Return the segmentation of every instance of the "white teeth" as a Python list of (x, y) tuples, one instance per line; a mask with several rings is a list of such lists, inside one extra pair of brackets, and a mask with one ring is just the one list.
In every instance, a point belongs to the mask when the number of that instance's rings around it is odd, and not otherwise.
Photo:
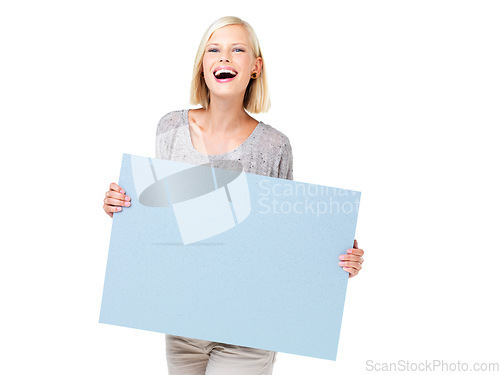
[(232, 74), (233, 74), (235, 77), (237, 73), (234, 71), (226, 69), (222, 69), (218, 70), (215, 74), (215, 76), (219, 76), (220, 74), (224, 72)]

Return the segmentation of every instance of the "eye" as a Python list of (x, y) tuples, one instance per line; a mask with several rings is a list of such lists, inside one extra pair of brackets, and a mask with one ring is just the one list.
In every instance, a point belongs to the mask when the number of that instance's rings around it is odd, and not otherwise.
[[(207, 52), (218, 51), (216, 48), (211, 48), (207, 50)], [(240, 48), (235, 48), (235, 50), (238, 50), (244, 52), (246, 51)]]

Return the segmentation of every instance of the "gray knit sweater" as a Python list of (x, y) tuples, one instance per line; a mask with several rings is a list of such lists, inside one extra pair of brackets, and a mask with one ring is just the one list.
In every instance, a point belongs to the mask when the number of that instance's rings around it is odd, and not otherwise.
[(188, 109), (170, 112), (161, 118), (157, 127), (156, 138), (156, 158), (182, 162), (198, 165), (209, 163), (218, 168), (226, 168), (224, 161), (229, 160), (241, 163), (245, 172), (268, 176), (293, 180), (293, 160), (292, 149), (288, 137), (273, 127), (260, 121), (252, 133), (242, 144), (232, 151), (223, 154), (211, 155), (198, 152), (193, 146), (189, 130)]

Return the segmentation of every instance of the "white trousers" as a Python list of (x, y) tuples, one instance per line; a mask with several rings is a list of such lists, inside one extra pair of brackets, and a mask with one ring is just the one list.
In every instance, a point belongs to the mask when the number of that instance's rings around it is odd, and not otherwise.
[(166, 353), (169, 375), (271, 375), (276, 358), (276, 352), (253, 348), (203, 340), (187, 338), (180, 336), (170, 335), (166, 334)]

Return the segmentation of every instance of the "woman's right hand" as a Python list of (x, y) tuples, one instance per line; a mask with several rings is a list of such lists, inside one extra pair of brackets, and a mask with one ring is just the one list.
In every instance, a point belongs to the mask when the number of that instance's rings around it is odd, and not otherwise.
[(130, 201), (130, 197), (125, 195), (125, 191), (119, 186), (115, 183), (111, 183), (109, 191), (107, 191), (104, 200), (104, 204), (103, 209), (112, 219), (114, 212), (118, 212), (122, 210), (122, 206), (129, 207), (131, 203)]

